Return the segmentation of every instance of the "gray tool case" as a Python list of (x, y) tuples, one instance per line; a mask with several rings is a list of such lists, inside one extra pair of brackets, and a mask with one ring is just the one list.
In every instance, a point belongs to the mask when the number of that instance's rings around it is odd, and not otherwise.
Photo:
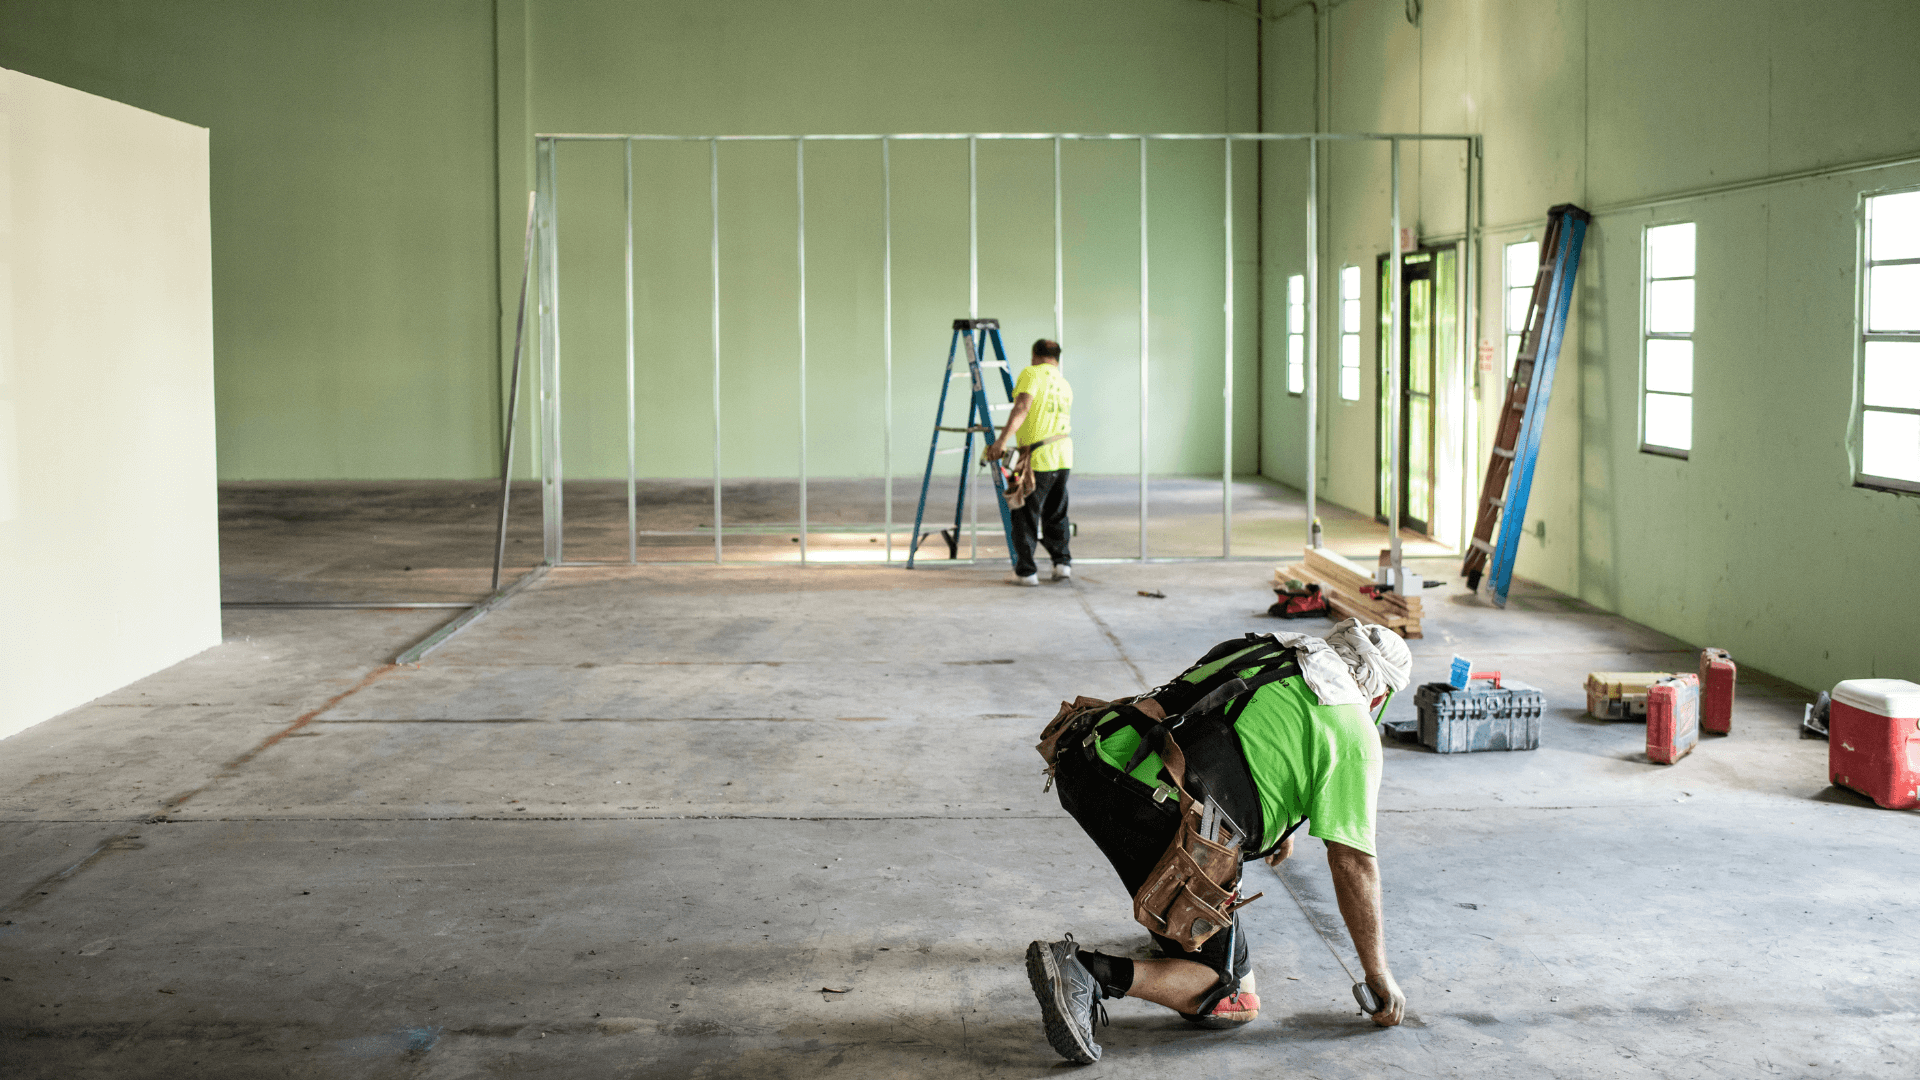
[(1492, 679), (1474, 679), (1464, 690), (1445, 683), (1423, 684), (1416, 693), (1418, 741), (1439, 753), (1537, 749), (1544, 696), (1536, 687), (1516, 682), (1503, 685), (1497, 675)]

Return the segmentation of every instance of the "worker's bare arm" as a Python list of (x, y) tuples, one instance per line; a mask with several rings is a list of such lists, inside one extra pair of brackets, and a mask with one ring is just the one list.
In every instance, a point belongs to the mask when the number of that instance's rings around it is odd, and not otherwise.
[(1012, 409), (1002, 427), (999, 435), (986, 450), (984, 456), (990, 461), (1005, 455), (1012, 439), (1029, 411), (1033, 400), (1032, 395), (1023, 392), (1015, 396)]
[(1377, 861), (1373, 856), (1339, 843), (1327, 841), (1328, 861), (1340, 910), (1358, 951), (1367, 982), (1386, 1004), (1373, 1018), (1376, 1024), (1385, 1027), (1398, 1025), (1403, 1017), (1406, 1000), (1386, 964), (1383, 937), (1381, 891)]

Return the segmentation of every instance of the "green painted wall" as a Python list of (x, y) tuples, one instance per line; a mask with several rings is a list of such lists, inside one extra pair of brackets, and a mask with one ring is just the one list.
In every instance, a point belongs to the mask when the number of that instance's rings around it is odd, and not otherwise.
[[(496, 469), (503, 339), (509, 340), (533, 132), (1198, 131), (1252, 128), (1257, 104), (1253, 21), (1232, 5), (1191, 0), (1034, 0), (907, 5), (887, 0), (255, 0), (0, 0), (0, 64), (211, 128), (220, 465), (225, 478), (471, 478)], [(723, 148), (723, 462), (731, 475), (792, 475), (799, 445), (792, 145)], [(812, 475), (874, 475), (883, 468), (877, 148), (869, 146), (809, 147), (809, 464)], [(705, 148), (669, 146), (636, 154), (641, 473), (704, 476), (711, 470)], [(1222, 171), (1217, 144), (1152, 149), (1152, 469), (1169, 473), (1218, 470), (1222, 414)], [(1082, 471), (1132, 471), (1139, 455), (1137, 148), (1080, 144), (1066, 148), (1067, 345)], [(561, 164), (567, 470), (570, 477), (624, 474), (619, 152), (615, 147), (565, 147)], [(895, 160), (895, 468), (915, 472), (951, 318), (967, 313), (964, 148), (900, 146)], [(1050, 148), (991, 144), (980, 149), (981, 313), (1003, 317), (1014, 350), (1052, 329)], [(1240, 163), (1237, 459), (1254, 469), (1258, 405), (1254, 173), (1250, 153)]]
[[(531, 4), (528, 56), (531, 124), (538, 131), (709, 134), (941, 131), (1210, 131), (1252, 128), (1256, 101), (1252, 21), (1224, 5), (1180, 0), (912, 5), (833, 0), (787, 3), (635, 4), (575, 1)], [(801, 436), (794, 145), (721, 146), (722, 464), (729, 476), (795, 475)], [(810, 144), (807, 149), (807, 453), (809, 475), (880, 475), (885, 414), (880, 151), (878, 144)], [(703, 476), (712, 468), (708, 151), (704, 145), (640, 145), (634, 149), (639, 463), (643, 476)], [(1218, 472), (1222, 453), (1223, 160), (1219, 144), (1154, 144), (1149, 151), (1151, 284), (1150, 467), (1155, 472)], [(1129, 473), (1140, 459), (1138, 144), (1067, 143), (1063, 148), (1066, 370), (1075, 387), (1076, 469)], [(567, 474), (614, 476), (625, 471), (621, 146), (598, 144), (560, 147)], [(893, 147), (895, 472), (914, 475), (922, 465), (952, 319), (968, 314), (966, 144), (904, 142)], [(979, 144), (980, 314), (1000, 317), (1017, 364), (1034, 338), (1053, 335), (1051, 143)], [(1255, 192), (1252, 152), (1238, 162), (1238, 457), (1251, 472), (1257, 431)]]
[[(1920, 167), (1886, 169), (1681, 200), (1653, 209), (1609, 209), (1659, 196), (1920, 151), (1920, 72), (1908, 55), (1920, 32), (1920, 6), (1887, 0), (1823, 4), (1634, 0), (1427, 0), (1421, 27), (1409, 26), (1401, 0), (1350, 0), (1321, 15), (1324, 114), (1333, 130), (1477, 131), (1486, 135), (1486, 271), (1481, 283), (1482, 309), (1497, 320), (1500, 245), (1540, 233), (1548, 205), (1571, 200), (1596, 210), (1570, 335), (1578, 347), (1563, 354), (1517, 572), (1686, 639), (1729, 647), (1741, 661), (1814, 687), (1865, 675), (1920, 678), (1920, 592), (1898, 569), (1920, 523), (1920, 500), (1852, 487), (1848, 441), (1854, 366), (1855, 207), (1862, 191), (1920, 186)], [(1638, 450), (1640, 232), (1648, 222), (1699, 222), (1694, 453), (1683, 462)], [(1334, 260), (1370, 259), (1379, 251), (1380, 173), (1335, 160), (1330, 177)], [(1334, 406), (1329, 421), (1328, 495), (1350, 506), (1371, 508), (1372, 412)], [(1456, 166), (1431, 154), (1411, 168), (1408, 207), (1424, 237), (1460, 231)], [(1315, 14), (1306, 8), (1267, 27), (1268, 58), (1312, 52)], [(1271, 410), (1262, 439), (1272, 473), (1301, 468), (1282, 410)], [(1490, 423), (1501, 389), (1497, 374), (1480, 383), (1481, 416)]]
[(495, 298), (493, 18), (490, 0), (396, 3), (391, 0), (163, 0), (6, 0), (0, 4), (0, 65), (210, 129), (218, 449), (223, 478), (470, 477), (487, 473), (495, 445)]

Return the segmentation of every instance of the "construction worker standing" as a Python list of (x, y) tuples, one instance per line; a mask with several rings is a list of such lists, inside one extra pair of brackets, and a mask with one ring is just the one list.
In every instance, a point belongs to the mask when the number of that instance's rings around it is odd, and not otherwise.
[(986, 461), (998, 461), (1009, 453), (1010, 440), (1015, 440), (1015, 461), (1008, 471), (1007, 498), (1011, 519), (1015, 566), (1007, 580), (1010, 584), (1026, 586), (1038, 585), (1034, 548), (1036, 537), (1052, 558), (1051, 581), (1062, 581), (1071, 578), (1067, 482), (1073, 459), (1069, 421), (1073, 393), (1060, 368), (1061, 346), (1055, 341), (1040, 339), (1033, 344), (1030, 366), (1021, 372), (1015, 384), (1013, 406), (1001, 433), (984, 452)]
[(1275, 866), (1292, 852), (1292, 831), (1310, 820), (1309, 834), (1324, 840), (1340, 909), (1359, 953), (1367, 988), (1377, 999), (1374, 1024), (1398, 1025), (1406, 1002), (1385, 961), (1374, 818), (1383, 756), (1368, 710), (1410, 681), (1411, 657), (1405, 643), (1390, 630), (1348, 619), (1323, 640), (1303, 634), (1253, 635), (1221, 643), (1175, 679), (1132, 700), (1108, 702), (1085, 698), (1063, 705), (1039, 744), (1064, 807), (1106, 856), (1134, 898), (1134, 917), (1150, 930), (1159, 958), (1138, 960), (1079, 949), (1071, 934), (1059, 941), (1034, 941), (1027, 950), (1027, 968), (1050, 1046), (1072, 1062), (1091, 1063), (1101, 1057), (1093, 1026), (1106, 998), (1133, 996), (1174, 1009), (1196, 1026), (1231, 1029), (1253, 1021), (1260, 1005), (1238, 909), (1253, 900), (1241, 894), (1240, 863), (1258, 857)]

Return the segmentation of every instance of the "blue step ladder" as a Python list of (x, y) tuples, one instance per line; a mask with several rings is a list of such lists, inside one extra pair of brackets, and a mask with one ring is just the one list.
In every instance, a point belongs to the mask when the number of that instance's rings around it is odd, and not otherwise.
[[(997, 319), (956, 319), (953, 323), (945, 375), (942, 384), (927, 464), (916, 512), (914, 531), (906, 568), (912, 569), (924, 533), (923, 526), (929, 489), (937, 457), (948, 454), (961, 454), (960, 478), (953, 528), (937, 530), (948, 545), (948, 559), (956, 559), (965, 515), (976, 435), (980, 438), (982, 451), (995, 439), (994, 411), (1011, 411), (1015, 384), (1006, 356)], [(951, 384), (957, 378), (967, 378), (970, 386), (968, 420), (964, 427), (942, 426)], [(1013, 558), (1012, 528), (1002, 469), (990, 468), (1010, 564)], [(1007, 402), (999, 406), (989, 405), (982, 368), (998, 368)], [(960, 444), (941, 448), (940, 437), (943, 432), (963, 435)], [(956, 373), (955, 362), (964, 345), (965, 370)], [(994, 360), (981, 360), (986, 346), (991, 345)]]
[(1461, 571), (1470, 590), (1477, 590), (1490, 561), (1488, 596), (1497, 607), (1505, 608), (1550, 399), (1557, 360), (1573, 298), (1574, 284), (1590, 213), (1570, 203), (1551, 208), (1526, 322), (1482, 489), (1474, 531)]

